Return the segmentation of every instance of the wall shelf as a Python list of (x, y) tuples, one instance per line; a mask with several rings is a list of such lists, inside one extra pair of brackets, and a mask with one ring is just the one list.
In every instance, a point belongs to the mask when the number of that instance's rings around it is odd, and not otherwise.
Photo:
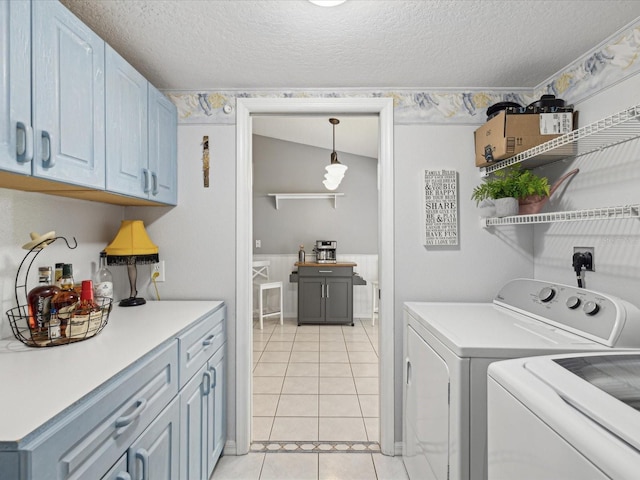
[(516, 164), (522, 164), (526, 168), (533, 168), (567, 158), (576, 157), (607, 148), (640, 137), (640, 104), (617, 113), (539, 145), (514, 156), (485, 167), (480, 167), (480, 176), (485, 177), (494, 172)]
[(333, 199), (334, 209), (337, 208), (337, 198), (345, 195), (342, 193), (270, 193), (267, 195), (275, 198), (275, 205), (276, 209), (279, 209), (279, 204), (280, 200), (306, 200), (329, 199)]
[(529, 224), (552, 223), (575, 221), (602, 220), (612, 220), (628, 218), (640, 218), (640, 205), (632, 205), (608, 207), (581, 210), (558, 212), (544, 213), (528, 215), (520, 215), (497, 218), (481, 218), (481, 226), (486, 227), (502, 225), (518, 225)]

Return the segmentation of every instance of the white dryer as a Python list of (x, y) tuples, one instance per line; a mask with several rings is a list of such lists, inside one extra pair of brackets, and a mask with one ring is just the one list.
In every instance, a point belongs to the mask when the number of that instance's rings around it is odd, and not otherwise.
[(640, 351), (548, 356), (497, 362), (489, 367), (488, 388), (489, 401), (488, 420), (489, 429), (488, 442), (489, 480), (537, 480), (544, 479), (585, 480), (632, 480), (640, 477)]
[(481, 480), (487, 478), (487, 368), (493, 362), (500, 360), (561, 353), (599, 351), (625, 347), (640, 347), (640, 311), (634, 306), (616, 297), (575, 287), (529, 279), (516, 279), (503, 286), (491, 303), (447, 303), (407, 302), (404, 306), (403, 433), (403, 459), (410, 478), (414, 480)]

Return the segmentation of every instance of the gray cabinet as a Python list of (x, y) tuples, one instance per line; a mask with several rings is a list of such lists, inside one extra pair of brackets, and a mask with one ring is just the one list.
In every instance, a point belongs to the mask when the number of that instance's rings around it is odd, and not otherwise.
[(353, 267), (345, 267), (341, 266), (313, 267), (299, 266), (298, 271), (298, 325), (307, 324), (336, 324), (343, 323), (353, 325)]

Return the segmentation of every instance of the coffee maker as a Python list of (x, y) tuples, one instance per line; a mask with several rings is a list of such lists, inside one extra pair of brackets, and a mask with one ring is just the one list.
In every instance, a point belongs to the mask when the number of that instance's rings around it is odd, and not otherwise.
[(316, 256), (316, 263), (337, 263), (336, 257), (337, 241), (317, 240), (314, 249)]

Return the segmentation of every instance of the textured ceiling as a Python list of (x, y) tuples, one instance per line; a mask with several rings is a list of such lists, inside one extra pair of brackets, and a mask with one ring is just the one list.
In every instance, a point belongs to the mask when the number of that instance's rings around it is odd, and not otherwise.
[(579, 1), (547, 0), (350, 0), (335, 8), (318, 7), (305, 0), (61, 0), (156, 86), (163, 90), (330, 88), (348, 87), (383, 88), (533, 88), (640, 16), (640, 1), (594, 0)]

